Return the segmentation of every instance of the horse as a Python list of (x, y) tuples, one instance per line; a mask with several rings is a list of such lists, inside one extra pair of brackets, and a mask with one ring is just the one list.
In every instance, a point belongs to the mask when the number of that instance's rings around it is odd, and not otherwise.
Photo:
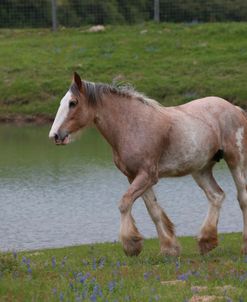
[(217, 183), (213, 175), (213, 166), (223, 158), (228, 166), (234, 180), (237, 190), (237, 197), (243, 216), (243, 239), (242, 252), (247, 255), (247, 115), (244, 110), (221, 98), (213, 96), (195, 100), (179, 106), (166, 107), (138, 92), (132, 87), (125, 85), (94, 83), (83, 80), (75, 72), (70, 88), (62, 99), (49, 135), (57, 145), (65, 145), (71, 142), (76, 133), (83, 128), (94, 125), (111, 146), (115, 165), (128, 179), (130, 185), (118, 204), (121, 216), (120, 232), (119, 237), (126, 255), (131, 256), (139, 255), (143, 247), (143, 237), (138, 230), (131, 212), (133, 204), (138, 197), (142, 197), (149, 214), (155, 225), (160, 243), (160, 252), (165, 255), (179, 256), (180, 250), (180, 245), (177, 240), (172, 222), (157, 201), (153, 188), (160, 178), (191, 175), (199, 187), (204, 191), (209, 203), (208, 212), (197, 237), (200, 254), (206, 254), (218, 245), (217, 234), (217, 226), (221, 207), (226, 194)]

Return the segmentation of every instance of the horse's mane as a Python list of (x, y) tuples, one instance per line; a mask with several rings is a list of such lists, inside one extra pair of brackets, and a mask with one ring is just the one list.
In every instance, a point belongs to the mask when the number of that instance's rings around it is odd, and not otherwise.
[[(102, 102), (103, 96), (108, 95), (115, 95), (120, 97), (129, 98), (129, 99), (133, 98), (143, 103), (144, 104), (154, 107), (160, 107), (161, 105), (157, 102), (154, 100), (147, 97), (143, 94), (138, 92), (134, 89), (134, 87), (129, 84), (125, 84), (114, 82), (110, 85), (111, 84), (96, 83), (85, 81), (83, 81), (83, 85), (85, 90), (86, 97), (88, 101), (89, 105), (95, 106), (98, 102)], [(70, 90), (73, 94), (78, 95), (79, 93), (78, 89), (75, 83), (73, 83), (70, 88)]]

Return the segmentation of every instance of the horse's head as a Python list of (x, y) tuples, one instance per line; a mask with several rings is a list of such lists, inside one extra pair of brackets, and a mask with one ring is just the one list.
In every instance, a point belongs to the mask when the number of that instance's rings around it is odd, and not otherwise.
[(84, 127), (88, 125), (93, 121), (94, 117), (94, 111), (93, 107), (88, 104), (84, 83), (78, 74), (74, 73), (73, 81), (69, 90), (62, 99), (50, 132), (49, 137), (53, 139), (57, 145), (65, 145), (71, 141), (71, 135), (77, 132)]

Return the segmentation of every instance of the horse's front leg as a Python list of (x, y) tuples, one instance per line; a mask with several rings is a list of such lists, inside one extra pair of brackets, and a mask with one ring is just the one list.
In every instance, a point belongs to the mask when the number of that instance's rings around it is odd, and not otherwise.
[(143, 194), (154, 182), (147, 172), (141, 171), (134, 179), (131, 183), (129, 188), (127, 192), (123, 196), (119, 204), (119, 209), (121, 214), (120, 237), (125, 253), (129, 256), (135, 256), (139, 255), (142, 249), (143, 239), (142, 235), (139, 232), (135, 224), (134, 218), (132, 217), (131, 212), (132, 207), (135, 200)]

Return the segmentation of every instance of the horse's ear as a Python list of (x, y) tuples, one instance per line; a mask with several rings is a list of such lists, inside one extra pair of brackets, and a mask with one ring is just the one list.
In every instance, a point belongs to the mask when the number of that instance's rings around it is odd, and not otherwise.
[(77, 85), (77, 87), (80, 92), (83, 92), (83, 86), (82, 81), (78, 73), (74, 72), (73, 78), (73, 82)]

